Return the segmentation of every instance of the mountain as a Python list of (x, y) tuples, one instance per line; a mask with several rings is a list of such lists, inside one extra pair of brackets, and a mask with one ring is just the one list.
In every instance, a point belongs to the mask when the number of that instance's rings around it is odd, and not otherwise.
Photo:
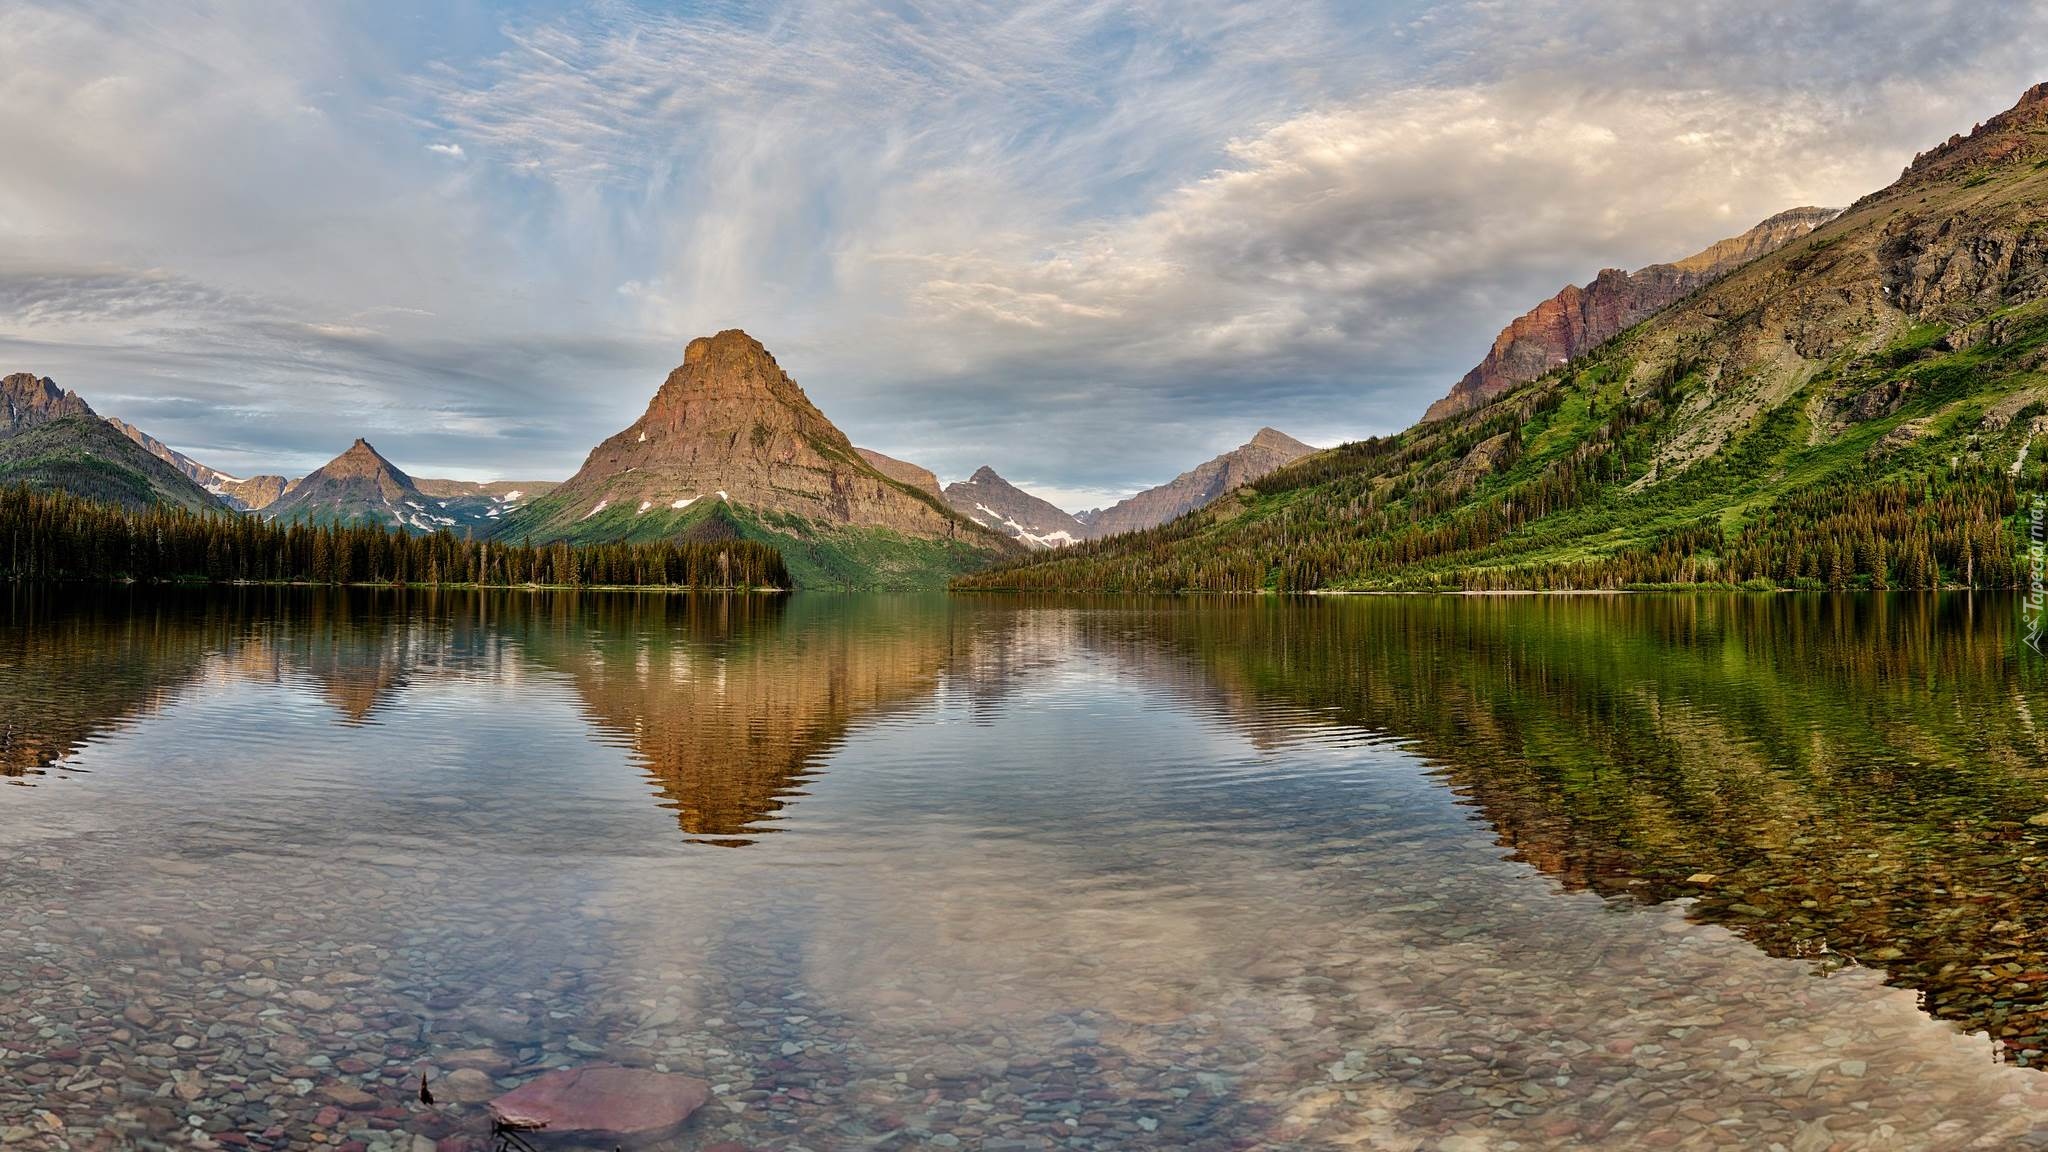
[(1703, 251), (1671, 263), (1650, 265), (1633, 273), (1605, 268), (1584, 288), (1572, 284), (1510, 323), (1496, 338), (1486, 357), (1426, 411), (1426, 421), (1468, 410), (1564, 364), (1724, 274), (1805, 235), (1840, 213), (1839, 209), (1801, 207), (1774, 215), (1739, 236), (1719, 241)]
[(167, 504), (193, 511), (221, 511), (222, 503), (181, 473), (131, 441), (86, 408), (83, 413), (46, 419), (0, 439), (0, 487), (24, 482), (32, 487), (59, 490), (134, 510)]
[(30, 373), (16, 373), (0, 378), (0, 437), (6, 437), (43, 423), (70, 416), (91, 414), (92, 410), (76, 392), (61, 389), (49, 378), (39, 378)]
[(438, 511), (410, 477), (389, 462), (366, 441), (358, 437), (348, 449), (322, 467), (293, 483), (280, 497), (260, 512), (264, 519), (317, 524), (374, 524), (424, 532), (457, 527), (456, 519)]
[(197, 511), (219, 510), (220, 503), (187, 477), (104, 423), (81, 396), (29, 372), (0, 377), (0, 485), (23, 483), (36, 487), (60, 490), (136, 510), (165, 503)]
[(985, 465), (965, 481), (956, 482), (944, 488), (944, 496), (959, 513), (980, 524), (1004, 532), (1033, 549), (1055, 548), (1075, 543), (1084, 538), (1087, 530), (1074, 516), (1046, 501), (1016, 488)]
[(923, 490), (934, 496), (944, 497), (935, 474), (919, 465), (896, 459), (874, 450), (856, 447), (855, 451), (869, 464), (888, 478)]
[(1080, 519), (1090, 539), (1153, 528), (1205, 505), (1236, 488), (1252, 482), (1315, 451), (1315, 449), (1271, 428), (1261, 428), (1250, 441), (1177, 476), (1173, 481), (1139, 493), (1105, 509), (1092, 511)]
[(1545, 589), (1715, 584), (1767, 588), (2014, 587), (2027, 578), (2028, 494), (2048, 488), (2048, 84), (2030, 89), (2016, 106), (1915, 159), (1894, 185), (1865, 197), (1819, 228), (1733, 270), (1566, 366), (1463, 412), (1313, 455), (1154, 533), (1087, 544), (961, 581), (962, 586), (1096, 590)]
[(918, 485), (891, 478), (864, 458), (757, 341), (736, 328), (693, 340), (640, 418), (593, 449), (575, 476), (501, 521), (501, 538), (579, 542), (735, 535), (776, 544), (799, 585), (931, 585), (1015, 551), (1013, 542), (958, 515), (940, 498)]
[(374, 523), (418, 533), (442, 532), (491, 534), (507, 516), (556, 486), (550, 481), (500, 481), (478, 482), (413, 478), (386, 459), (364, 439), (358, 438), (349, 449), (316, 471), (285, 485), (282, 494), (260, 512), (267, 519), (316, 523)]
[(201, 463), (171, 448), (135, 426), (115, 417), (105, 417), (109, 424), (156, 457), (174, 467), (236, 511), (262, 510), (284, 493), (289, 483), (286, 477), (275, 475), (259, 475), (245, 479), (226, 474)]

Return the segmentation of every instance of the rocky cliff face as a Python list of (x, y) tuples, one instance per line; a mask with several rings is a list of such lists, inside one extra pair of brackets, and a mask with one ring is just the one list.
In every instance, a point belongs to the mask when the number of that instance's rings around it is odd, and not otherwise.
[(1013, 486), (990, 468), (984, 466), (966, 480), (947, 486), (943, 493), (956, 511), (982, 525), (1005, 533), (1034, 549), (1058, 547), (1076, 543), (1085, 538), (1087, 530), (1075, 517), (1054, 505)]
[(48, 377), (39, 378), (31, 373), (17, 373), (0, 378), (0, 436), (7, 436), (50, 421), (76, 415), (93, 415), (92, 410), (77, 393), (60, 388)]
[(135, 426), (115, 417), (106, 417), (107, 423), (154, 456), (174, 467), (238, 512), (265, 509), (285, 492), (290, 483), (286, 477), (266, 474), (243, 478), (226, 474), (201, 463), (172, 448)]
[(890, 478), (863, 457), (756, 340), (737, 329), (690, 341), (682, 364), (670, 374), (639, 419), (593, 449), (577, 474), (513, 518), (502, 531), (530, 534), (535, 540), (592, 536), (579, 527), (587, 522), (608, 538), (648, 534), (640, 520), (657, 528), (681, 513), (700, 513), (699, 504), (724, 503), (785, 523), (791, 516), (818, 528), (883, 529), (918, 540), (971, 540), (984, 547), (1001, 543), (919, 486)]
[(1212, 459), (1164, 484), (1133, 496), (1109, 508), (1094, 511), (1081, 518), (1090, 539), (1146, 529), (1173, 520), (1316, 450), (1272, 428), (1262, 428), (1251, 440), (1236, 449)]
[(1774, 215), (1743, 234), (1717, 242), (1701, 252), (1669, 264), (1653, 264), (1633, 273), (1605, 268), (1586, 287), (1571, 285), (1514, 321), (1497, 336), (1485, 359), (1428, 409), (1423, 419), (1435, 420), (1477, 407), (1518, 385), (1541, 376), (1729, 272), (1802, 237), (1840, 213), (1838, 209), (1802, 207)]
[(934, 473), (916, 464), (896, 459), (874, 450), (856, 447), (855, 451), (869, 464), (886, 477), (929, 493), (933, 496), (943, 498), (943, 492)]

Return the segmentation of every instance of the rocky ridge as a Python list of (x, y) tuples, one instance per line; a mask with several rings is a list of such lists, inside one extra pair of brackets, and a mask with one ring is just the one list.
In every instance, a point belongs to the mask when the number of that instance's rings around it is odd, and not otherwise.
[(1564, 364), (1719, 277), (1805, 235), (1839, 214), (1840, 209), (1800, 207), (1774, 215), (1739, 236), (1725, 239), (1679, 261), (1646, 266), (1634, 272), (1604, 268), (1585, 286), (1570, 285), (1502, 329), (1485, 358), (1427, 410), (1424, 420), (1436, 420), (1474, 408), (1515, 387)]
[(111, 416), (105, 418), (110, 425), (156, 457), (174, 467), (237, 511), (254, 511), (268, 507), (287, 491), (292, 482), (282, 475), (263, 474), (246, 478), (236, 477), (205, 465), (178, 451), (126, 421)]
[(923, 490), (934, 496), (943, 497), (943, 493), (935, 474), (924, 467), (888, 456), (878, 451), (856, 447), (855, 451), (869, 464), (884, 475), (895, 481)]

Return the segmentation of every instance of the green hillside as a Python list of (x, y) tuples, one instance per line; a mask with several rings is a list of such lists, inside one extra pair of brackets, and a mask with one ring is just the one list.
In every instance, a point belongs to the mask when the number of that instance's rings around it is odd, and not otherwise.
[(154, 456), (95, 415), (72, 415), (37, 425), (0, 440), (0, 488), (23, 483), (34, 489), (64, 492), (131, 510), (163, 505), (194, 511), (221, 510), (224, 505), (172, 466)]
[[(632, 505), (611, 505), (574, 522), (572, 527), (531, 537), (535, 544), (562, 540), (572, 544), (739, 539), (771, 545), (780, 552), (795, 586), (807, 589), (849, 588), (915, 590), (942, 589), (951, 578), (986, 567), (992, 555), (989, 539), (930, 540), (877, 528), (854, 528), (818, 523), (792, 514), (755, 511), (721, 501), (706, 500), (681, 510), (663, 507), (640, 512)], [(560, 516), (551, 494), (531, 501), (532, 513), (500, 528), (497, 538), (513, 542), (527, 537), (527, 525)]]
[(962, 579), (962, 587), (1144, 591), (1613, 588), (1660, 584), (1744, 584), (1756, 587), (2012, 587), (2025, 579), (2026, 495), (2048, 487), (2048, 94), (2030, 100), (1917, 161), (1901, 180), (1805, 238), (1742, 268), (1572, 363), (1475, 411), (1311, 456), (1177, 522)]

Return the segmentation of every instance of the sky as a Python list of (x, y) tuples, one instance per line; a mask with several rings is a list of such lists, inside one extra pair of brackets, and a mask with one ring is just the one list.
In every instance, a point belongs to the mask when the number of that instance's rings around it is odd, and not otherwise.
[(226, 472), (303, 474), (363, 436), (415, 476), (565, 478), (596, 442), (636, 419), (691, 337), (737, 326), (755, 335), (852, 440), (960, 479), (983, 464), (1071, 509), (1091, 507), (1164, 480), (1270, 425), (1319, 445), (1402, 429), (1481, 357), (1500, 326), (1567, 283), (1688, 254), (1792, 205), (1843, 205), (1892, 181), (1914, 154), (2009, 106), (2048, 70), (2048, 25), (2032, 2), (1843, 0), (1506, 0), (1293, 2), (1013, 0), (483, 4), (8, 0), (0, 9), (0, 370), (41, 374)]

